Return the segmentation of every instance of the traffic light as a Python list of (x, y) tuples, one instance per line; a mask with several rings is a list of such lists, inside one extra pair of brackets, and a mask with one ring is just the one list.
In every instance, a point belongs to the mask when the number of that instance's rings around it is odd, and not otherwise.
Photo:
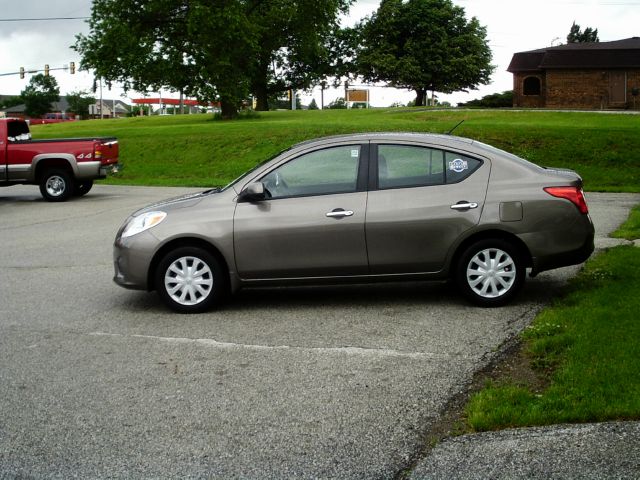
[(25, 71), (24, 67), (20, 67), (20, 78), (23, 79), (25, 78)]
[(44, 69), (44, 74), (45, 76), (49, 76), (49, 64), (45, 64)]
[(70, 62), (69, 68), (70, 72), (70, 74), (75, 74), (75, 62)]

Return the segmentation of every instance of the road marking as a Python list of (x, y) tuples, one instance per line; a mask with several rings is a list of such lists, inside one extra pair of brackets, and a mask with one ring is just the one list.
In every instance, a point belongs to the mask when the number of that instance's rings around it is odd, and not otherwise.
[(242, 349), (260, 351), (273, 351), (277, 350), (302, 351), (317, 353), (340, 354), (377, 357), (393, 357), (415, 359), (434, 359), (449, 360), (452, 358), (471, 359), (476, 358), (472, 356), (416, 352), (407, 352), (393, 349), (383, 348), (369, 348), (349, 346), (339, 347), (304, 347), (281, 345), (270, 346), (266, 345), (243, 344), (228, 342), (220, 342), (213, 339), (198, 339), (175, 337), (166, 337), (135, 334), (127, 335), (115, 333), (99, 332), (93, 332), (88, 335), (98, 336), (145, 339), (177, 344), (196, 344), (225, 349)]

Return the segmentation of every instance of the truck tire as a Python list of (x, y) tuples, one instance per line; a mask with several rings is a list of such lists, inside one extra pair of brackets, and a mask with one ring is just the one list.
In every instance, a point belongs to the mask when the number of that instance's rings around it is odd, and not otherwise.
[(76, 182), (74, 188), (73, 195), (79, 197), (86, 195), (91, 189), (93, 185), (93, 181), (91, 180), (87, 180), (89, 181), (84, 181)]
[(62, 202), (68, 200), (74, 191), (74, 183), (73, 178), (66, 170), (60, 169), (47, 169), (41, 177), (40, 182), (40, 191), (44, 199), (51, 202)]

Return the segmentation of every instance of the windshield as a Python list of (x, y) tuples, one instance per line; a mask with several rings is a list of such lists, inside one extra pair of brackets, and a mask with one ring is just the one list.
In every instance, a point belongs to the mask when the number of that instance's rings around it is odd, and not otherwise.
[(224, 191), (251, 174), (258, 169), (268, 162), (272, 160), (292, 148), (290, 147), (279, 152), (263, 161), (259, 163), (251, 169), (241, 175), (222, 188), (220, 191)]

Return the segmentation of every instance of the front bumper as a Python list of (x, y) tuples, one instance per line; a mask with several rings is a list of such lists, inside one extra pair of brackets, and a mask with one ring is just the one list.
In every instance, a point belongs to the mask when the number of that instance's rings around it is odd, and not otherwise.
[(128, 289), (143, 290), (149, 290), (149, 271), (155, 250), (158, 245), (158, 240), (147, 231), (131, 237), (123, 239), (118, 236), (114, 244), (113, 251), (114, 276), (113, 281), (120, 286)]

